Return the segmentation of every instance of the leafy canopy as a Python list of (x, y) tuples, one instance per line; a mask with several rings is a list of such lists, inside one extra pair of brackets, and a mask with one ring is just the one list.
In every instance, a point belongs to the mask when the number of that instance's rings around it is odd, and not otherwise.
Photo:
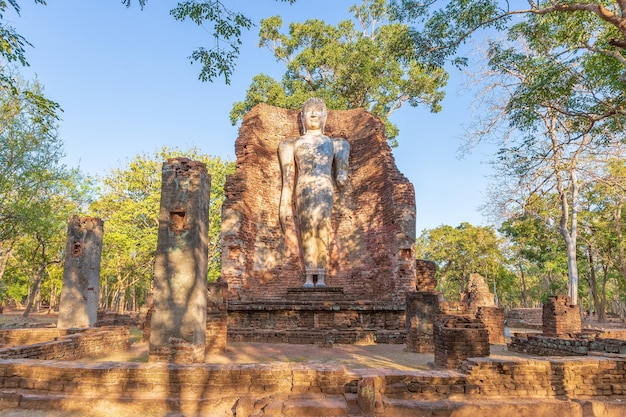
[(394, 143), (399, 129), (388, 120), (390, 115), (406, 103), (411, 106), (426, 105), (434, 112), (440, 111), (440, 102), (444, 96), (442, 89), (447, 81), (447, 74), (441, 67), (421, 62), (415, 53), (409, 27), (392, 19), (385, 0), (367, 0), (350, 8), (354, 19), (340, 21), (336, 27), (316, 19), (290, 24), (287, 34), (281, 32), (283, 21), (279, 15), (261, 21), (259, 46), (270, 49), (277, 61), (286, 64), (286, 71), (280, 82), (264, 74), (255, 76), (244, 101), (235, 103), (231, 112), (231, 122), (234, 124), (255, 105), (262, 102), (286, 108), (298, 109), (308, 97), (315, 96), (324, 99), (329, 109), (343, 109), (364, 108), (386, 122), (387, 136)]
[[(228, 1), (212, 0), (199, 1), (189, 0), (178, 3), (169, 13), (178, 21), (189, 20), (206, 30), (213, 39), (213, 44), (209, 47), (200, 46), (193, 51), (189, 58), (193, 62), (200, 63), (202, 67), (199, 76), (200, 81), (213, 81), (218, 77), (223, 76), (226, 84), (230, 84), (232, 74), (236, 66), (236, 62), (240, 52), (242, 30), (248, 30), (253, 26), (253, 22), (245, 14), (238, 12), (227, 6)], [(123, 4), (130, 8), (132, 0), (122, 0)], [(139, 6), (143, 8), (148, 0), (138, 0)], [(297, 0), (279, 0), (283, 2), (293, 3)]]

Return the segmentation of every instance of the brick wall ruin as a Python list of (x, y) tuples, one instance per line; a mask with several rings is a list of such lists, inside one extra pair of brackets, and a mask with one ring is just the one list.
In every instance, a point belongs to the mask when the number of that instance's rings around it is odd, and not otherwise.
[(130, 332), (128, 327), (115, 326), (117, 327), (107, 327), (84, 329), (59, 330), (55, 329), (28, 329), (0, 330), (0, 359), (4, 360), (13, 359), (32, 359), (70, 361), (78, 360), (88, 357), (112, 352), (125, 351), (129, 349), (129, 338)]
[[(347, 369), (342, 365), (322, 365), (312, 367), (301, 364), (211, 365), (148, 364), (136, 363), (127, 366), (117, 362), (75, 362), (8, 360), (0, 361), (0, 408), (61, 408), (68, 409), (106, 407), (106, 400), (113, 404), (134, 404), (158, 414), (213, 415), (282, 415), (286, 416), (351, 415), (436, 415), (445, 417), (455, 415), (487, 415), (496, 417), (516, 415), (539, 416), (565, 415), (579, 417), (592, 415), (610, 417), (623, 416), (626, 411), (626, 360), (622, 358), (546, 358), (542, 360), (511, 358), (474, 358), (466, 360), (459, 370), (402, 371), (390, 369)], [(492, 410), (469, 414), (457, 408), (466, 405), (474, 406), (482, 401), (496, 405)], [(552, 398), (551, 409), (529, 407), (525, 400), (537, 404)], [(584, 414), (582, 409), (585, 401), (600, 401), (596, 405), (587, 403)]]
[(454, 369), (459, 368), (463, 361), (469, 358), (482, 357), (489, 356), (490, 350), (489, 339), (489, 335), (484, 325), (477, 319), (466, 316), (443, 316), (438, 319), (433, 328), (434, 348), (434, 364), (439, 367)]
[(542, 330), (542, 308), (514, 308), (516, 309), (511, 309), (506, 312), (505, 317), (508, 327), (513, 328), (524, 328)]
[(566, 335), (570, 333), (580, 333), (582, 327), (580, 313), (577, 305), (571, 305), (570, 297), (564, 296), (552, 296), (544, 303), (542, 313), (543, 333), (547, 335)]
[[(328, 111), (325, 134), (331, 137), (345, 138), (351, 145), (349, 164), (349, 184), (336, 196), (332, 221), (333, 234), (329, 254), (327, 286), (343, 288), (346, 298), (365, 301), (393, 301), (403, 304), (406, 291), (415, 291), (415, 199), (413, 186), (397, 169), (389, 146), (384, 135), (384, 124), (365, 110)], [(251, 301), (285, 299), (289, 288), (302, 287), (304, 280), (298, 249), (285, 241), (279, 222), (278, 209), (282, 181), (276, 147), (282, 140), (300, 136), (297, 120), (299, 111), (283, 109), (261, 104), (252, 109), (244, 119), (235, 146), (236, 158), (236, 173), (228, 177), (225, 186), (226, 200), (223, 205), (222, 232), (222, 276), (229, 284), (230, 300)]]

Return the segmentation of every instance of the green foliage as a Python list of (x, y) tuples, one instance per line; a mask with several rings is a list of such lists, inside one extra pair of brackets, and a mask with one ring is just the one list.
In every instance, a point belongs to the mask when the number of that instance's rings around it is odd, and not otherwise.
[(302, 23), (290, 23), (288, 34), (281, 33), (283, 22), (279, 15), (262, 20), (259, 34), (261, 47), (266, 47), (272, 52), (277, 60), (286, 63), (286, 72), (281, 80), (277, 81), (264, 74), (257, 75), (248, 90), (244, 101), (235, 103), (231, 111), (231, 122), (234, 124), (255, 105), (262, 102), (286, 108), (297, 109), (311, 96), (322, 98), (330, 109), (341, 109), (364, 108), (385, 121), (387, 128), (387, 136), (393, 143), (398, 133), (397, 127), (389, 121), (389, 115), (406, 103), (411, 106), (426, 105), (434, 112), (439, 111), (444, 94), (441, 88), (447, 83), (447, 73), (440, 67), (420, 62), (416, 57), (409, 28), (405, 25), (391, 20), (385, 0), (367, 0), (351, 8), (354, 19), (341, 21), (335, 27), (315, 18)]
[[(199, 47), (194, 50), (189, 58), (194, 62), (199, 62), (202, 67), (198, 78), (203, 81), (214, 81), (218, 76), (223, 76), (226, 84), (230, 84), (230, 80), (236, 65), (236, 61), (240, 52), (242, 30), (249, 30), (254, 23), (244, 14), (236, 11), (226, 6), (226, 2), (218, 0), (207, 0), (203, 1), (189, 0), (177, 4), (169, 13), (178, 21), (184, 21), (188, 19), (200, 27), (210, 24), (208, 31), (213, 39), (213, 46), (209, 48)], [(139, 5), (142, 9), (148, 0), (138, 0)], [(131, 0), (122, 0), (123, 4), (130, 8)], [(295, 3), (295, 0), (279, 0), (283, 2)]]
[(457, 227), (443, 225), (437, 228), (423, 231), (416, 244), (416, 254), (418, 258), (430, 260), (438, 264), (437, 279), (439, 288), (448, 300), (457, 300), (460, 293), (465, 290), (470, 273), (479, 273), (492, 282), (495, 277), (497, 283), (510, 276), (502, 266), (504, 262), (504, 256), (501, 249), (502, 242), (493, 227), (474, 226), (468, 223), (463, 223)]
[(225, 176), (234, 171), (234, 163), (202, 154), (196, 148), (184, 150), (164, 148), (151, 155), (138, 155), (123, 168), (112, 170), (110, 174), (102, 180), (102, 189), (99, 197), (90, 207), (91, 212), (105, 221), (105, 231), (103, 239), (102, 278), (108, 291), (105, 297), (108, 303), (116, 299), (130, 296), (132, 290), (140, 297), (141, 302), (151, 285), (158, 230), (158, 217), (160, 205), (161, 181), (161, 170), (163, 162), (169, 158), (182, 156), (205, 163), (211, 179), (211, 194), (209, 218), (209, 280), (213, 281), (219, 277), (221, 266), (221, 245), (220, 240), (221, 218), (221, 205), (224, 199), (224, 190)]

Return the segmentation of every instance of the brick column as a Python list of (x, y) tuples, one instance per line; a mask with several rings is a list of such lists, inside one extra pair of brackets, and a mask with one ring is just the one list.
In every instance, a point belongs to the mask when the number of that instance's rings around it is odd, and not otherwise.
[(102, 220), (90, 217), (81, 217), (74, 215), (69, 218), (62, 292), (61, 292), (57, 327), (63, 329), (78, 327), (93, 327), (97, 320), (97, 312), (100, 284), (100, 268), (102, 248), (103, 226)]
[(580, 333), (582, 329), (581, 320), (578, 306), (572, 305), (569, 296), (552, 296), (544, 303), (542, 313), (543, 333), (550, 335), (564, 335), (576, 333)]
[(208, 268), (208, 217), (210, 186), (210, 179), (204, 164), (184, 158), (172, 158), (163, 164), (162, 175), (162, 183), (157, 250), (154, 271), (154, 310), (151, 318), (150, 339), (150, 361), (184, 363), (203, 362), (206, 344), (207, 278)]

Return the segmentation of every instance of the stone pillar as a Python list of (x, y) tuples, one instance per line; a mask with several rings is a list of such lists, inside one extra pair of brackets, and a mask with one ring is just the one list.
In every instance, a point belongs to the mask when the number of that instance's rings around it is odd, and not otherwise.
[(490, 352), (489, 337), (488, 332), (482, 323), (476, 319), (466, 316), (442, 316), (440, 320), (434, 324), (434, 330), (435, 357), (434, 358), (435, 366), (451, 369), (457, 369), (465, 359), (476, 357), (484, 357), (489, 356)]
[(407, 293), (406, 300), (406, 329), (407, 333), (406, 346), (408, 351), (420, 353), (430, 353), (434, 352), (433, 332), (433, 325), (437, 318), (439, 311), (439, 304), (441, 297), (441, 293), (437, 292), (423, 292), (419, 292)]
[(206, 323), (206, 353), (220, 353), (224, 351), (226, 347), (227, 337), (228, 312), (227, 309), (228, 284), (222, 280), (218, 280), (217, 282), (209, 283), (208, 288), (207, 318)]
[(579, 310), (577, 305), (571, 305), (571, 299), (567, 296), (552, 296), (544, 303), (542, 313), (543, 333), (549, 335), (567, 335), (581, 332), (582, 328)]
[(60, 299), (57, 327), (63, 329), (78, 327), (93, 327), (97, 320), (97, 313), (100, 285), (100, 268), (102, 248), (103, 226), (102, 219), (73, 215), (69, 219), (66, 248), (63, 283)]
[(184, 363), (203, 362), (206, 344), (207, 278), (208, 268), (208, 218), (210, 187), (210, 179), (204, 164), (184, 158), (172, 158), (163, 164), (158, 238), (154, 274), (154, 309), (151, 319), (149, 361), (154, 362), (167, 362)]

